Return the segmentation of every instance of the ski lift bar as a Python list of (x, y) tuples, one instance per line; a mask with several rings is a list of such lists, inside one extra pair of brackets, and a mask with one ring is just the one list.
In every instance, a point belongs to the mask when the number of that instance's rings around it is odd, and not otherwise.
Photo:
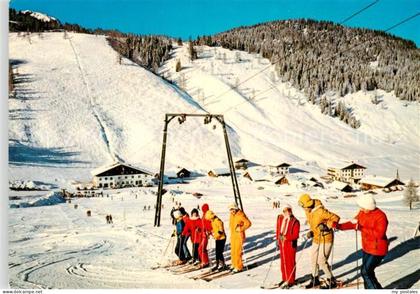
[(178, 118), (179, 125), (185, 122), (187, 117), (204, 117), (204, 124), (210, 124), (214, 117), (222, 126), (227, 154), (230, 172), (235, 202), (243, 211), (243, 207), (240, 194), (238, 182), (237, 180), (232, 156), (228, 137), (226, 129), (226, 125), (224, 120), (224, 116), (220, 114), (197, 114), (175, 113), (168, 113), (165, 115), (163, 135), (162, 151), (161, 156), (160, 171), (158, 181), (158, 191), (157, 195), (155, 217), (154, 226), (160, 227), (163, 187), (166, 150), (167, 141), (168, 125), (174, 118)]

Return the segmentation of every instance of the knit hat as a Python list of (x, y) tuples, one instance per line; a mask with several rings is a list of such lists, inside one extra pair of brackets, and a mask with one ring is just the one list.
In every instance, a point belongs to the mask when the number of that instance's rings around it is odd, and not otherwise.
[(209, 210), (209, 206), (206, 202), (205, 204), (203, 204), (201, 209), (203, 213), (203, 215)]
[(301, 207), (306, 208), (311, 207), (314, 203), (313, 198), (312, 200), (309, 194), (302, 194), (299, 198), (298, 203)]
[(232, 203), (228, 206), (230, 211), (231, 210), (233, 209), (234, 210), (238, 210), (238, 205), (236, 203)]
[(370, 194), (366, 195), (362, 195), (358, 197), (357, 201), (356, 201), (359, 206), (360, 207), (367, 210), (374, 210), (376, 207), (376, 202), (372, 195), (368, 195)]
[(215, 214), (210, 210), (208, 210), (205, 214), (204, 218), (207, 220), (212, 220), (215, 216)]
[(283, 206), (282, 210), (287, 209), (285, 208), (292, 210), (292, 206), (288, 203), (287, 203)]
[(173, 213), (174, 218), (177, 219), (181, 217), (182, 215), (180, 211), (179, 210), (175, 210)]

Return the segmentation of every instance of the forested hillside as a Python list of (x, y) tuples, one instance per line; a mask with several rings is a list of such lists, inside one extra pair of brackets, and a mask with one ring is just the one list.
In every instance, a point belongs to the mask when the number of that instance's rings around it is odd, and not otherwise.
[(412, 41), (405, 40), (380, 31), (344, 27), (330, 22), (301, 19), (302, 20), (277, 21), (259, 24), (254, 26), (241, 27), (211, 36), (199, 37), (195, 44), (214, 46), (221, 46), (225, 48), (241, 50), (251, 53), (258, 53), (263, 57), (270, 59), (276, 67), (276, 72), (285, 81), (289, 81), (296, 87), (305, 91), (312, 103), (319, 103), (323, 95), (332, 90), (341, 96), (362, 90), (382, 89), (388, 91), (395, 91), (395, 95), (401, 99), (412, 101), (420, 101), (420, 51)]

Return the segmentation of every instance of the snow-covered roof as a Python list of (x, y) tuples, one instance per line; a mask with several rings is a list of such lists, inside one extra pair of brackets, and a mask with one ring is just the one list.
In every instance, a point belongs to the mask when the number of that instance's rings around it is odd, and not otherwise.
[(139, 171), (150, 175), (154, 175), (154, 173), (147, 169), (142, 167), (137, 167), (126, 163), (118, 162), (114, 162), (114, 163), (102, 166), (95, 169), (90, 173), (94, 176), (95, 176), (105, 172), (118, 166), (122, 165)]
[(352, 168), (366, 169), (367, 168), (355, 162), (341, 161), (337, 161), (339, 162), (336, 162), (329, 164), (330, 167), (342, 170)]
[(250, 161), (244, 158), (236, 158), (234, 162), (237, 163), (245, 163)]
[(248, 174), (251, 178), (253, 181), (257, 181), (270, 180), (271, 178), (268, 172), (265, 170), (258, 167), (252, 167), (247, 169), (245, 174), (244, 175), (244, 176)]
[(277, 167), (275, 168), (282, 167), (290, 167), (291, 165), (287, 163), (284, 162), (276, 165), (270, 165), (270, 167)]
[[(381, 187), (385, 187), (390, 184), (397, 179), (393, 178), (389, 178), (380, 176), (370, 175), (362, 178), (360, 181), (361, 184), (367, 184), (376, 186)], [(401, 184), (403, 184), (402, 181)]]
[(29, 14), (33, 17), (44, 22), (57, 21), (57, 19), (53, 17), (47, 15), (39, 12), (35, 12), (28, 10), (22, 10), (24, 11), (19, 11), (23, 14)]
[(215, 168), (213, 169), (212, 169), (208, 172), (212, 172), (216, 175), (219, 175), (230, 174), (230, 170), (227, 168)]
[(338, 181), (334, 181), (330, 184), (332, 188), (336, 189), (341, 191), (342, 190), (348, 186), (351, 187), (350, 185), (344, 182)]

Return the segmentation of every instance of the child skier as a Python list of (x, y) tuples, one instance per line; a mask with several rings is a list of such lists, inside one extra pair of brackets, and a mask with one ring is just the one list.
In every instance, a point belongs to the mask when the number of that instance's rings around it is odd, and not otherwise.
[(224, 228), (224, 225), (220, 218), (217, 217), (212, 211), (208, 210), (205, 216), (206, 220), (207, 220), (211, 221), (212, 229), (211, 234), (215, 240), (216, 246), (215, 244), (216, 265), (210, 270), (215, 271), (217, 270), (220, 271), (225, 269), (225, 263), (223, 254), (225, 246), (226, 240), (226, 236)]
[(382, 260), (388, 252), (388, 240), (386, 234), (388, 223), (386, 215), (383, 211), (376, 207), (375, 199), (370, 195), (361, 195), (357, 200), (360, 210), (353, 221), (339, 224), (337, 228), (341, 230), (350, 230), (352, 229), (361, 231), (362, 241), (362, 251), (363, 255), (362, 260), (361, 274), (363, 278), (365, 289), (382, 289), (382, 288), (375, 275), (375, 268), (380, 264)]
[(319, 267), (323, 270), (327, 277), (326, 284), (320, 288), (336, 288), (336, 281), (332, 274), (330, 266), (328, 263), (328, 259), (332, 249), (334, 237), (333, 229), (337, 227), (337, 224), (340, 218), (336, 214), (332, 213), (325, 209), (321, 201), (317, 199), (313, 199), (307, 194), (302, 194), (299, 199), (298, 203), (305, 211), (306, 217), (310, 227), (310, 231), (307, 235), (308, 238), (313, 238), (312, 249), (312, 277), (310, 283), (305, 287), (309, 289), (320, 285), (319, 276)]
[(289, 204), (285, 204), (282, 214), (279, 214), (277, 218), (276, 231), (276, 237), (278, 249), (280, 250), (280, 264), (282, 277), (282, 281), (280, 284), (281, 287), (285, 289), (289, 288), (295, 283), (296, 267), (296, 259), (297, 239), (299, 238), (300, 222), (293, 216), (292, 208)]
[(190, 260), (191, 265), (192, 264), (197, 265), (200, 263), (199, 252), (199, 245), (201, 241), (201, 235), (200, 226), (201, 220), (199, 216), (199, 213), (197, 209), (193, 209), (191, 212), (191, 216), (185, 226), (182, 235), (185, 236), (190, 236), (193, 245), (192, 250), (192, 260)]
[(177, 241), (175, 248), (175, 254), (178, 256), (179, 260), (175, 263), (178, 264), (185, 264), (186, 260), (184, 252), (182, 246), (182, 232), (184, 228), (185, 224), (184, 225), (183, 217), (180, 211), (176, 209), (173, 213), (173, 215), (176, 221), (176, 225), (175, 223), (176, 228), (175, 233), (176, 233)]
[(243, 270), (243, 263), (242, 259), (243, 249), (243, 244), (245, 240), (245, 232), (252, 224), (243, 211), (238, 208), (237, 204), (234, 203), (229, 206), (230, 214), (230, 221), (229, 221), (231, 240), (231, 257), (232, 265), (231, 269), (232, 273), (237, 273)]

